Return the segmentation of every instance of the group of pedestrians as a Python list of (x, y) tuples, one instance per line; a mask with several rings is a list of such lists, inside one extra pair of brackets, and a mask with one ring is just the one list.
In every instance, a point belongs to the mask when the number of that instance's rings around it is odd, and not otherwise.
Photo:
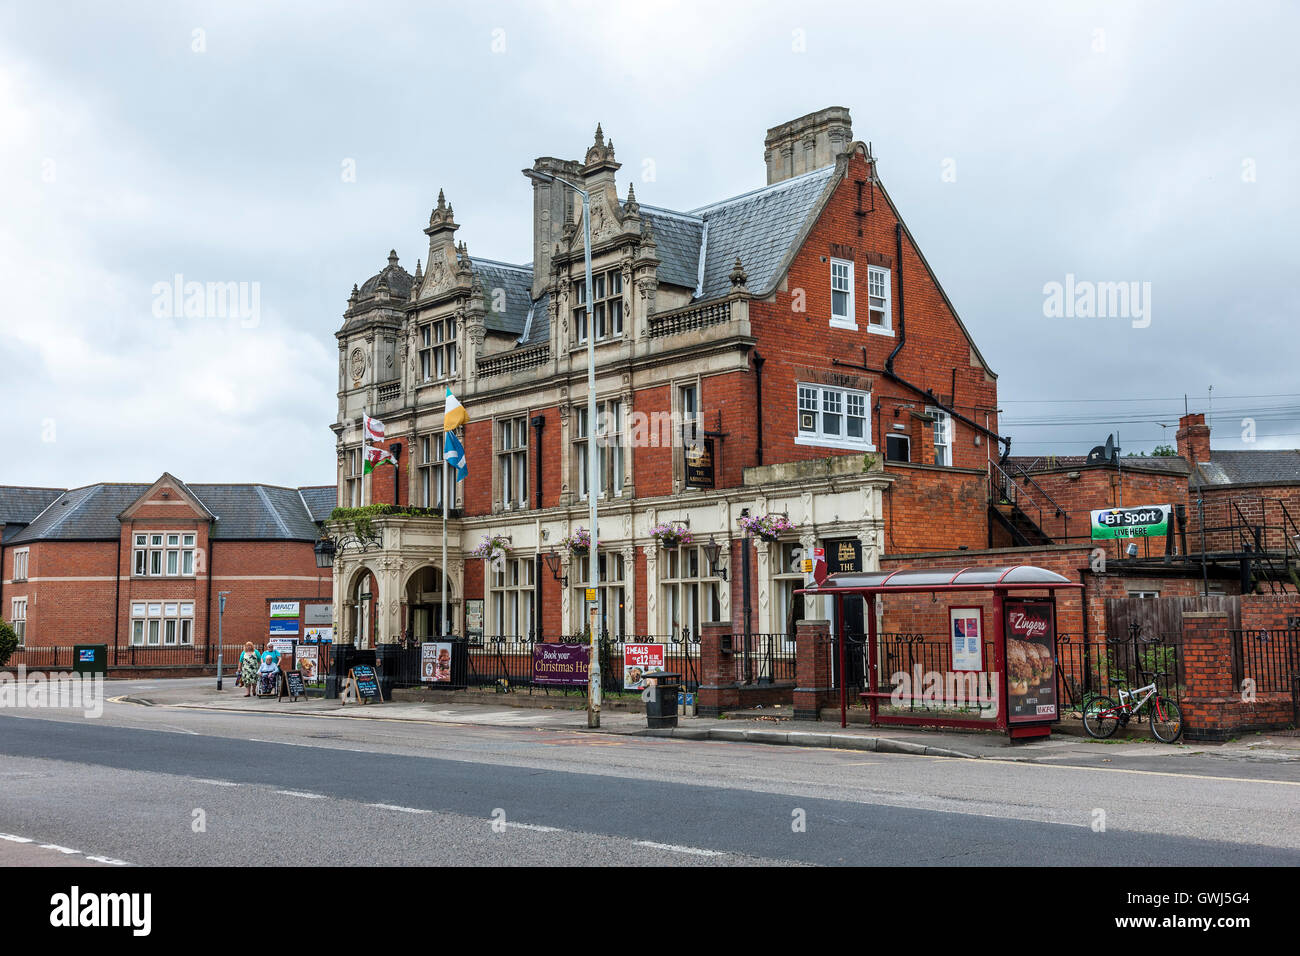
[(277, 681), (280, 670), (280, 653), (268, 642), (260, 654), (252, 642), (247, 642), (239, 660), (238, 675), (238, 684), (246, 689), (245, 697), (251, 696), (254, 690), (260, 695), (273, 694), (277, 689)]

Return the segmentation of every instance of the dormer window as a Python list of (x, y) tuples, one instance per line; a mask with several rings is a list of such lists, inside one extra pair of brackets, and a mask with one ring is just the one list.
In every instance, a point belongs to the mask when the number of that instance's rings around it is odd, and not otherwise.
[(456, 321), (454, 316), (422, 325), (420, 329), (420, 345), (419, 356), (421, 381), (428, 382), (454, 376), (457, 370), (456, 359)]
[[(593, 274), (593, 322), (596, 341), (621, 337), (623, 333), (623, 290), (621, 269), (615, 269)], [(586, 343), (588, 330), (588, 314), (586, 306), (586, 287), (584, 278), (575, 282), (575, 300), (578, 304), (573, 311), (578, 343)]]

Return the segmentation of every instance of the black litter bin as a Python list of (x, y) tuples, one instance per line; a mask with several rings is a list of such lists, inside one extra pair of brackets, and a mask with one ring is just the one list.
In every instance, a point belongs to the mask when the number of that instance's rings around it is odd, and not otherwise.
[(647, 687), (644, 694), (648, 728), (676, 728), (678, 721), (678, 702), (681, 680), (681, 674), (662, 672), (646, 673), (646, 679), (655, 681), (656, 685)]

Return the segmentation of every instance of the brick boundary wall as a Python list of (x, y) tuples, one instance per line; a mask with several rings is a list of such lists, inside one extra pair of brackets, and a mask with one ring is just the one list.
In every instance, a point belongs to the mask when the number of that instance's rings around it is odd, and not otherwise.
[(1281, 729), (1292, 726), (1293, 714), (1291, 694), (1261, 693), (1252, 700), (1244, 700), (1240, 689), (1233, 686), (1233, 647), (1226, 615), (1218, 612), (1183, 612), (1182, 664), (1186, 689), (1181, 701), (1184, 723), (1184, 737), (1189, 740), (1223, 741), (1251, 731)]
[(835, 697), (829, 653), (831, 649), (830, 632), (830, 622), (826, 620), (797, 621), (796, 652), (796, 686), (794, 692), (794, 715), (796, 719), (819, 720), (821, 709), (830, 704)]

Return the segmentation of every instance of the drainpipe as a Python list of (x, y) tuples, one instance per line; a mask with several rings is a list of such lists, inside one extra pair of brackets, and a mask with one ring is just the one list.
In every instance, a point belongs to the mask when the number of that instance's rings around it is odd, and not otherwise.
[(753, 355), (755, 378), (757, 416), (756, 464), (760, 466), (764, 464), (763, 443), (763, 407), (762, 372), (765, 359), (754, 349)]
[(213, 559), (214, 544), (211, 535), (211, 523), (210, 523), (207, 543), (206, 564), (207, 578), (205, 620), (205, 644), (208, 650), (205, 656), (205, 663), (211, 663), (211, 644), (210, 640), (211, 624), (212, 591)]
[[(120, 623), (120, 607), (121, 551), (121, 535), (119, 530), (117, 545), (115, 583), (115, 597), (114, 606), (115, 610), (114, 621), (114, 650), (115, 658), (114, 663), (116, 663), (116, 648), (118, 643)], [(2, 566), (2, 555), (0, 555), (0, 566)]]
[(884, 362), (884, 372), (890, 379), (931, 400), (934, 404), (950, 414), (954, 418), (972, 427), (994, 440), (1003, 443), (1005, 447), (1004, 454), (1009, 454), (1010, 446), (1010, 438), (998, 434), (939, 402), (931, 390), (924, 389), (903, 379), (894, 372), (894, 360), (904, 346), (906, 338), (905, 328), (904, 287), (902, 264), (903, 260), (903, 227), (901, 223), (896, 223), (895, 231), (896, 245), (896, 289), (898, 342)]
[[(540, 414), (530, 417), (530, 423), (534, 429), (535, 485), (534, 501), (536, 509), (541, 510), (543, 506), (542, 475), (542, 434), (546, 418)], [(540, 639), (542, 630), (542, 604), (543, 560), (540, 548), (540, 531), (539, 529), (538, 550), (534, 557), (534, 640)]]
[(896, 249), (896, 265), (895, 272), (896, 286), (898, 342), (885, 361), (885, 370), (892, 376), (894, 359), (901, 350), (905, 342), (904, 299), (903, 265), (902, 250), (902, 225), (899, 221), (895, 227)]

